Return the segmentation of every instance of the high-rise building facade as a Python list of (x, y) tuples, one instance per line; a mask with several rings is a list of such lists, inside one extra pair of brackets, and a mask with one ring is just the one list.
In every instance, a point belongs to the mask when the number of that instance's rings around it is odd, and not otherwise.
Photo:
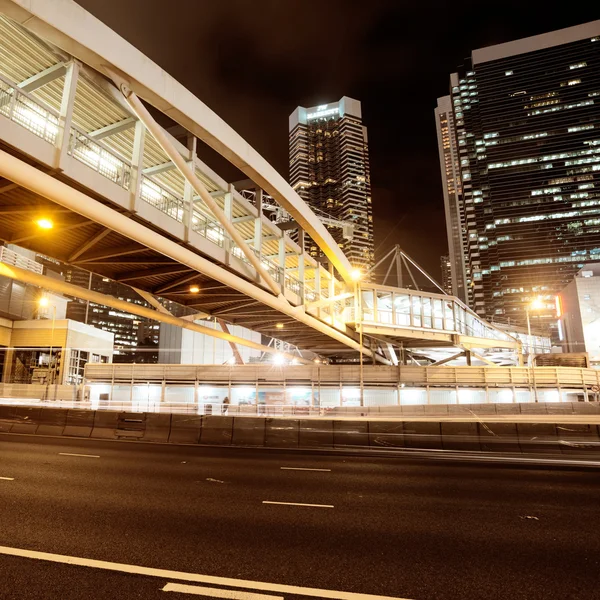
[(597, 261), (600, 256), (600, 20), (586, 24), (474, 51), (467, 65), (450, 77), (450, 96), (439, 99), (436, 114), (451, 261), (454, 272), (463, 273), (467, 299), (474, 310), (486, 318), (524, 324), (526, 308), (534, 298), (543, 298), (546, 307), (539, 316), (545, 327), (554, 328), (556, 323), (554, 297), (588, 261)]
[(442, 277), (442, 287), (446, 293), (450, 295), (454, 295), (454, 290), (452, 272), (452, 264), (449, 255), (445, 255), (440, 257), (440, 265)]
[[(313, 208), (321, 211), (340, 221), (351, 223), (353, 227), (352, 236), (344, 235), (344, 228), (326, 226), (353, 265), (364, 271), (370, 269), (374, 261), (373, 231), (368, 143), (366, 128), (362, 123), (361, 102), (344, 96), (337, 102), (309, 108), (299, 107), (289, 116), (289, 137), (290, 183), (300, 196)], [(310, 240), (308, 250), (313, 257), (323, 260), (323, 256), (316, 244)]]

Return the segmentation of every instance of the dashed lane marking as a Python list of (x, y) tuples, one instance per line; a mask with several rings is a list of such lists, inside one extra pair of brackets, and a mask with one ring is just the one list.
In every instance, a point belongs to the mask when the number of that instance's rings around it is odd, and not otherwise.
[(316, 468), (312, 468), (290, 467), (280, 467), (281, 470), (302, 471), (308, 471), (327, 472), (331, 472), (331, 469)]
[(167, 592), (175, 592), (194, 595), (207, 596), (214, 598), (222, 598), (232, 600), (284, 600), (284, 596), (277, 596), (252, 593), (248, 592), (229, 590), (222, 590), (215, 588), (210, 588), (181, 584), (169, 583), (161, 590)]
[(294, 506), (309, 507), (330, 508), (334, 508), (334, 505), (318, 504), (300, 503), (290, 502), (268, 501), (263, 501), (262, 504), (279, 505), (285, 505)]
[(70, 565), (94, 568), (117, 572), (153, 577), (159, 577), (163, 579), (184, 581), (233, 588), (241, 588), (322, 599), (345, 600), (410, 600), (405, 598), (357, 593), (305, 587), (213, 576), (139, 566), (43, 552), (0, 546), (0, 555), (14, 556)]
[(81, 454), (73, 453), (58, 453), (59, 455), (64, 456), (81, 457), (96, 458), (100, 458), (100, 456), (98, 455)]
[(10, 481), (14, 481), (14, 478), (10, 477), (0, 477), (0, 480)]

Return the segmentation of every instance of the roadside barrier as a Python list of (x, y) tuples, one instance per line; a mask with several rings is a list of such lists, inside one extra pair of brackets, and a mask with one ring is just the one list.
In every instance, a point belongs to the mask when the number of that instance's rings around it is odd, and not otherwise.
[(265, 418), (265, 447), (297, 448), (299, 444), (299, 423), (297, 419), (281, 418)]
[(63, 436), (86, 437), (90, 437), (92, 433), (96, 411), (88, 411), (80, 409), (69, 409), (67, 413), (67, 418), (65, 427), (62, 434)]
[(335, 419), (252, 417), (146, 413), (12, 406), (0, 406), (0, 432), (5, 433), (68, 436), (115, 440), (129, 440), (225, 446), (292, 448), (356, 448), (391, 449), (395, 448), (519, 453), (572, 454), (600, 453), (600, 424), (561, 423), (561, 412), (554, 422), (473, 420), (469, 421), (357, 419), (347, 418)]
[(203, 417), (194, 415), (171, 414), (171, 424), (170, 433), (168, 441), (172, 443), (190, 443), (194, 444), (199, 443)]

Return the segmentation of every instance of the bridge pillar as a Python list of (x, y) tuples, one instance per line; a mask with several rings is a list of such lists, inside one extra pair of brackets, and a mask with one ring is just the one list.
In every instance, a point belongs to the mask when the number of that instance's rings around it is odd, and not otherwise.
[(74, 103), (80, 66), (77, 61), (73, 60), (68, 63), (64, 80), (64, 84), (59, 116), (58, 130), (55, 143), (55, 150), (54, 167), (62, 170), (67, 156), (70, 142), (70, 136)]
[(135, 126), (133, 151), (132, 156), (132, 167), (131, 178), (129, 187), (130, 195), (130, 209), (134, 212), (138, 212), (142, 183), (143, 160), (145, 141), (145, 135), (146, 129), (142, 122), (137, 120)]

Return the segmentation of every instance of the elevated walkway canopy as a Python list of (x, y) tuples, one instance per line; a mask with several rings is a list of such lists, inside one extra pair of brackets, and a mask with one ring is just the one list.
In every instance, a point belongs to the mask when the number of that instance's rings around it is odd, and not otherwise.
[[(516, 348), (519, 342), (486, 323), (453, 298), (393, 289), (385, 291), (392, 303), (388, 317), (380, 301), (381, 289), (363, 287), (360, 296), (374, 293), (372, 315), (366, 311), (362, 333), (355, 322), (356, 309), (369, 311), (368, 299), (361, 303), (351, 276), (351, 265), (320, 221), (278, 173), (259, 154), (208, 107), (143, 54), (71, 0), (48, 2), (0, 0), (0, 176), (0, 239), (134, 287), (160, 314), (166, 312), (156, 297), (187, 305), (203, 315), (244, 326), (327, 357), (361, 353), (386, 363), (386, 344), (458, 346)], [(326, 270), (263, 214), (259, 196), (254, 206), (196, 156), (197, 143), (209, 144), (276, 200), (319, 245), (335, 269)], [(186, 136), (176, 139), (156, 122), (145, 107), (151, 106), (185, 129)], [(54, 221), (54, 227), (44, 233), (35, 224), (41, 216)], [(19, 279), (28, 276), (22, 269), (4, 267), (3, 274)], [(38, 275), (35, 284), (52, 289), (57, 283)]]

